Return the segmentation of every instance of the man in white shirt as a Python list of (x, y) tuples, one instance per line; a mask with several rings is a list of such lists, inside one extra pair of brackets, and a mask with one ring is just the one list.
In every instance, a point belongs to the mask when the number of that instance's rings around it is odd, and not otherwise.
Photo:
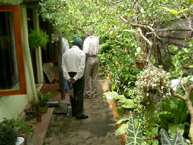
[(85, 81), (85, 88), (84, 92), (85, 98), (95, 98), (97, 94), (97, 84), (98, 68), (99, 64), (98, 57), (96, 55), (98, 54), (99, 38), (92, 35), (92, 30), (88, 30), (90, 31), (85, 32), (86, 38), (83, 44), (83, 51), (84, 51), (86, 55), (86, 59), (85, 74), (84, 73)]
[(81, 38), (75, 38), (73, 41), (73, 47), (72, 45), (71, 49), (67, 50), (62, 57), (62, 65), (63, 75), (66, 80), (72, 85), (73, 89), (73, 97), (70, 98), (72, 110), (72, 116), (76, 117), (76, 119), (87, 119), (88, 117), (88, 116), (83, 114), (83, 101), (84, 83), (84, 76), (85, 62), (85, 53), (80, 49), (82, 44), (82, 42)]

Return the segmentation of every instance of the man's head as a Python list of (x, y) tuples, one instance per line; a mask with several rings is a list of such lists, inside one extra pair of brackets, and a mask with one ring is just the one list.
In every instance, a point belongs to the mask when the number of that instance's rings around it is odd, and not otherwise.
[(75, 45), (76, 45), (80, 47), (81, 49), (83, 41), (82, 40), (80, 37), (77, 37), (72, 41), (74, 46)]
[(51, 40), (53, 43), (59, 41), (59, 39), (58, 35), (57, 35), (53, 33), (51, 35)]

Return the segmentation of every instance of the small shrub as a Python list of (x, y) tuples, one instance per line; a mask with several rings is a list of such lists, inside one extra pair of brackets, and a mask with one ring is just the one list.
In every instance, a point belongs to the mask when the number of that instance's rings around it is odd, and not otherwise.
[(18, 135), (17, 134), (13, 128), (14, 127), (12, 127), (5, 125), (0, 125), (0, 145), (15, 145), (15, 143), (17, 139)]

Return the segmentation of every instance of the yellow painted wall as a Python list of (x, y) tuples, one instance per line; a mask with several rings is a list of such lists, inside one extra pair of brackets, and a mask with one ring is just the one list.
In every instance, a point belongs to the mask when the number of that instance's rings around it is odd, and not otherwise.
[(0, 97), (0, 122), (2, 122), (4, 117), (8, 119), (15, 118), (17, 118), (24, 109), (33, 96), (36, 97), (35, 93), (36, 91), (35, 81), (34, 79), (32, 66), (30, 53), (29, 48), (28, 39), (27, 20), (27, 13), (25, 5), (21, 5), (20, 8), (21, 21), (22, 33), (23, 48), (24, 64), (25, 72), (26, 84), (27, 94), (25, 95), (20, 95), (10, 96)]

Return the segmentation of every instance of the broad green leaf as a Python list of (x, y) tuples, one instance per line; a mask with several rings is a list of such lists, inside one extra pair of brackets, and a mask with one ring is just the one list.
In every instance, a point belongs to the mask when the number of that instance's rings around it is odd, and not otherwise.
[(119, 117), (122, 113), (124, 108), (121, 106), (120, 105), (117, 109), (117, 113)]
[(143, 136), (141, 126), (141, 121), (140, 123), (138, 119), (137, 123), (134, 123), (134, 117), (132, 113), (130, 113), (129, 118), (128, 124), (127, 133), (125, 137), (126, 137), (126, 145), (141, 145), (143, 140)]
[(183, 140), (183, 138), (179, 129), (177, 129), (173, 143), (173, 145), (184, 145)]
[(192, 68), (193, 68), (193, 65), (190, 65), (187, 67)]
[(173, 124), (169, 123), (168, 126), (168, 133), (170, 134), (170, 138), (174, 139), (176, 131), (176, 129), (179, 129), (182, 135), (184, 134), (184, 129), (185, 125), (183, 124)]
[(116, 124), (119, 124), (125, 121), (128, 121), (129, 120), (129, 116), (127, 115), (125, 115), (123, 116), (117, 120)]
[(161, 136), (161, 141), (162, 145), (172, 145), (172, 143), (168, 135), (165, 130), (161, 128), (160, 132)]
[(118, 128), (115, 132), (115, 136), (121, 135), (122, 134), (126, 132), (128, 125), (126, 124), (122, 124), (121, 127)]

